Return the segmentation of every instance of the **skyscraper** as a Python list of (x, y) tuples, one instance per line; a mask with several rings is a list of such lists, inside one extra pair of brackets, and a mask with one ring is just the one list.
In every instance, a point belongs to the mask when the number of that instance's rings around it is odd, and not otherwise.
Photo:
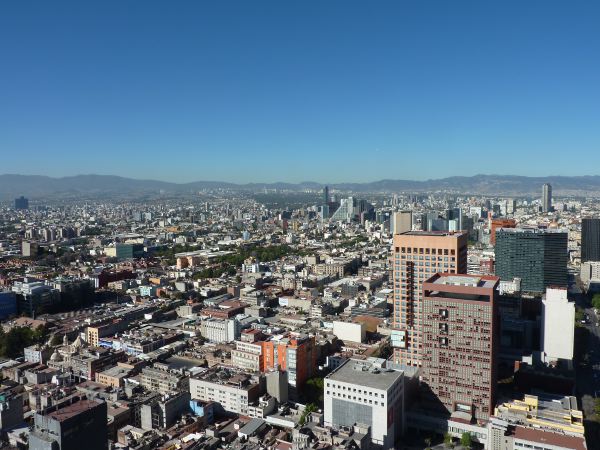
[(510, 281), (516, 278), (521, 278), (521, 287), (523, 291), (535, 293), (543, 293), (548, 286), (567, 286), (567, 281), (568, 237), (566, 232), (555, 230), (523, 229), (499, 229), (496, 233), (495, 258), (496, 274), (504, 281)]
[(392, 234), (398, 234), (410, 231), (412, 230), (412, 211), (401, 211), (399, 212), (394, 212), (392, 216)]
[(581, 237), (581, 262), (594, 261), (600, 261), (600, 218), (582, 218)]
[(394, 330), (392, 334), (392, 344), (394, 348), (394, 361), (398, 363), (413, 366), (421, 366), (422, 282), (436, 273), (441, 272), (464, 274), (467, 270), (467, 233), (413, 231), (394, 236), (393, 257), (394, 291)]
[(14, 200), (15, 209), (18, 210), (27, 210), (29, 207), (29, 203), (28, 199), (23, 196), (19, 197)]
[(550, 184), (546, 183), (543, 185), (542, 194), (542, 209), (544, 213), (547, 213), (552, 211), (552, 187)]
[(323, 189), (323, 205), (328, 205), (330, 200), (329, 194), (329, 190), (328, 186), (325, 186)]
[(465, 413), (479, 421), (487, 420), (493, 412), (497, 371), (497, 360), (499, 323), (496, 293), (500, 278), (493, 276), (454, 274), (436, 274), (423, 283), (423, 328), (422, 379), (424, 386), (424, 406), (432, 408), (447, 416), (457, 411)]

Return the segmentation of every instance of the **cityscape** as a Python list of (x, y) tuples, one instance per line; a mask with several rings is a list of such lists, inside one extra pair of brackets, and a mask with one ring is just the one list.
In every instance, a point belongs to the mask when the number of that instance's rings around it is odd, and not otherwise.
[(467, 448), (506, 449), (510, 448), (593, 449), (598, 435), (600, 355), (597, 350), (600, 326), (600, 205), (595, 198), (561, 197), (560, 190), (545, 182), (536, 196), (510, 198), (434, 193), (343, 192), (326, 186), (301, 193), (275, 189), (255, 192), (207, 188), (190, 195), (158, 193), (153, 199), (48, 201), (20, 196), (1, 209), (0, 341), (2, 384), (0, 415), (3, 442), (15, 448), (190, 449), (203, 448), (264, 449)]
[(165, 1), (39, 2), (0, 2), (0, 450), (600, 450), (600, 57), (600, 3), (581, 1), (387, 1)]

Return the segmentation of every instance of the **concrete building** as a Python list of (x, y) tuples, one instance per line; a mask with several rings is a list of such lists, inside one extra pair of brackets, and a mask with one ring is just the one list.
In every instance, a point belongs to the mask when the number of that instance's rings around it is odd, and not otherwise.
[(333, 332), (340, 340), (345, 341), (359, 343), (363, 343), (366, 338), (366, 327), (364, 323), (347, 322), (339, 321), (333, 321)]
[(423, 353), (422, 364), (423, 400), (424, 407), (448, 417), (456, 412), (464, 414), (480, 423), (488, 420), (493, 411), (497, 377), (497, 361), (499, 345), (499, 319), (496, 292), (499, 282), (499, 277), (458, 274), (436, 274), (423, 284)]
[(580, 276), (581, 280), (587, 288), (592, 281), (596, 282), (600, 281), (600, 261), (589, 261), (581, 263)]
[(189, 382), (189, 378), (178, 372), (157, 368), (155, 363), (155, 367), (144, 367), (141, 373), (140, 384), (146, 389), (150, 391), (165, 395), (184, 390), (188, 391)]
[(575, 310), (575, 302), (569, 301), (567, 287), (562, 288), (548, 288), (542, 301), (542, 332), (541, 336), (542, 350), (542, 360), (548, 364), (553, 365), (560, 363), (564, 363), (568, 367), (572, 367), (573, 354), (574, 350)]
[(142, 405), (140, 412), (141, 428), (146, 430), (155, 429), (165, 429), (170, 427), (180, 418), (182, 414), (190, 409), (190, 393), (186, 391), (163, 396), (159, 398), (155, 398), (150, 402)]
[(119, 366), (115, 366), (104, 371), (96, 373), (96, 382), (108, 386), (115, 388), (119, 388), (124, 386), (125, 377), (126, 378), (131, 374), (131, 370), (127, 368)]
[(548, 286), (567, 286), (568, 234), (557, 230), (523, 229), (499, 229), (496, 234), (495, 258), (496, 256), (496, 275), (504, 281), (509, 281), (517, 278), (521, 278), (521, 288), (525, 292), (542, 294)]
[(542, 185), (542, 211), (545, 213), (552, 212), (553, 208), (552, 207), (552, 187), (550, 184), (546, 183)]
[(253, 343), (238, 341), (235, 342), (236, 348), (231, 352), (232, 362), (233, 366), (245, 369), (251, 371), (261, 371), (264, 367), (262, 351), (262, 347), (260, 343)]
[(395, 329), (392, 334), (391, 338), (394, 349), (394, 359), (396, 363), (413, 366), (421, 366), (421, 352), (422, 282), (438, 272), (459, 273), (467, 273), (467, 233), (432, 232), (414, 231), (393, 236), (394, 240), (392, 251), (393, 263), (394, 298), (393, 300), (394, 318), (393, 324)]
[(287, 372), (278, 370), (274, 370), (266, 373), (266, 385), (267, 393), (277, 400), (281, 404), (288, 402), (288, 377)]
[(42, 364), (46, 363), (51, 354), (50, 349), (48, 346), (38, 344), (34, 344), (34, 345), (24, 348), (24, 355), (25, 361), (29, 362), (33, 362)]
[(577, 399), (573, 397), (560, 397), (543, 394), (539, 396), (533, 395), (525, 395), (523, 400), (515, 400), (498, 405), (495, 410), (495, 414), (489, 425), (489, 440), (487, 448), (495, 450), (514, 450), (531, 449), (554, 450), (587, 450), (586, 441), (584, 436), (583, 413), (577, 407)]
[(260, 377), (250, 375), (246, 373), (232, 370), (221, 367), (216, 367), (190, 379), (189, 389), (192, 399), (208, 402), (216, 402), (226, 411), (244, 415), (248, 415), (249, 411), (249, 405), (255, 402), (263, 394), (261, 385), (263, 381)]
[(351, 428), (356, 424), (363, 424), (370, 427), (372, 442), (384, 448), (394, 448), (394, 443), (403, 435), (404, 421), (404, 386), (403, 372), (381, 368), (369, 361), (348, 360), (324, 378), (324, 425), (335, 428), (347, 427)]
[(394, 235), (403, 233), (408, 232), (412, 230), (412, 211), (401, 211), (399, 212), (394, 212), (392, 216), (392, 233)]
[(208, 318), (202, 321), (201, 326), (201, 335), (211, 342), (219, 343), (232, 342), (240, 337), (241, 327), (239, 321), (233, 318), (227, 319)]
[(2, 434), (22, 424), (24, 419), (23, 406), (23, 399), (21, 394), (3, 393), (0, 396), (0, 439), (3, 437)]
[(79, 450), (83, 448), (87, 450), (106, 450), (108, 444), (107, 421), (107, 406), (105, 402), (97, 400), (78, 399), (70, 403), (66, 404), (60, 407), (51, 407), (35, 415), (34, 428), (29, 437), (29, 450)]

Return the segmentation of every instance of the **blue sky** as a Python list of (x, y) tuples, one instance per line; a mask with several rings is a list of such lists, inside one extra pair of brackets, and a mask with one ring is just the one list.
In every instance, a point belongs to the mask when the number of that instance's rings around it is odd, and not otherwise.
[(96, 173), (177, 181), (212, 180), (235, 181), (367, 181), (389, 178), (423, 179), (489, 173), (539, 176), (600, 174), (600, 2), (580, 1), (353, 1), (126, 1), (18, 1), (0, 3), (0, 173), (45, 174), (53, 176)]

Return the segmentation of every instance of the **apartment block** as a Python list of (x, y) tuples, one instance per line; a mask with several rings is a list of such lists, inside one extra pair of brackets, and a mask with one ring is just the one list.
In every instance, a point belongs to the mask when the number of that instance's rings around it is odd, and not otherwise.
[(494, 276), (482, 276), (458, 274), (436, 274), (423, 284), (423, 355), (422, 362), (423, 402), (424, 406), (448, 416), (462, 412), (470, 421), (472, 417), (479, 422), (487, 421), (493, 412), (497, 377), (497, 365), (499, 326), (498, 306), (496, 299), (499, 278)]
[(467, 234), (460, 232), (440, 232), (412, 231), (394, 236), (392, 256), (394, 287), (394, 331), (391, 337), (394, 348), (394, 359), (396, 363), (412, 366), (420, 366), (422, 344), (421, 340), (422, 294), (422, 283), (438, 272), (443, 272), (461, 274), (467, 272)]

